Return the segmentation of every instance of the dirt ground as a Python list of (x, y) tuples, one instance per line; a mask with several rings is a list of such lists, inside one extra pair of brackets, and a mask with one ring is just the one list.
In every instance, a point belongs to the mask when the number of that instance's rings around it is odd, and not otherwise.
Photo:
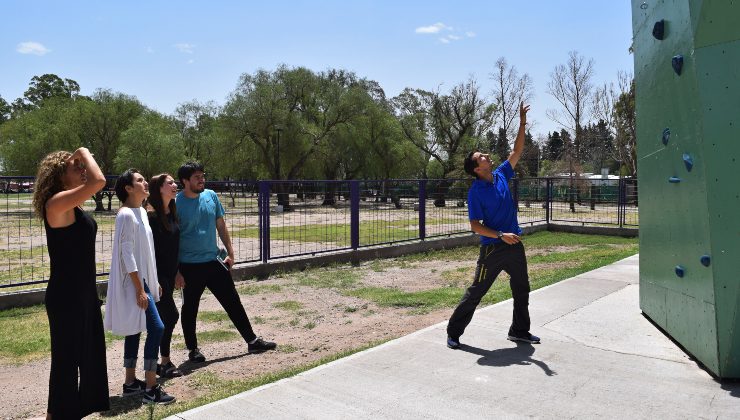
[[(381, 307), (369, 301), (341, 294), (343, 285), (390, 287), (411, 291), (466, 284), (473, 275), (475, 261), (426, 261), (410, 263), (400, 263), (394, 260), (378, 260), (364, 263), (359, 267), (339, 267), (331, 270), (331, 279), (317, 286), (310, 286), (316, 273), (290, 273), (261, 281), (237, 282), (243, 303), (258, 335), (278, 343), (278, 350), (258, 355), (248, 355), (246, 345), (240, 337), (220, 342), (202, 342), (198, 345), (209, 361), (195, 366), (187, 361), (180, 324), (176, 327), (171, 358), (185, 373), (184, 377), (167, 380), (164, 386), (167, 392), (184, 401), (206, 393), (209, 388), (202, 383), (205, 373), (215, 374), (220, 379), (247, 379), (305, 364), (345, 350), (355, 349), (368, 344), (401, 336), (447, 319), (452, 310), (413, 311), (406, 308)], [(0, 365), (0, 383), (11, 384), (0, 396), (0, 418), (25, 418), (45, 415), (49, 358), (22, 365)], [(123, 381), (122, 354), (124, 341), (118, 340), (110, 345), (107, 351), (109, 387), (113, 407), (138, 404), (125, 403), (118, 397)], [(222, 308), (213, 296), (206, 293), (201, 301), (200, 312), (214, 315), (207, 321), (199, 319), (198, 334), (208, 331), (236, 331), (230, 321), (223, 316)]]

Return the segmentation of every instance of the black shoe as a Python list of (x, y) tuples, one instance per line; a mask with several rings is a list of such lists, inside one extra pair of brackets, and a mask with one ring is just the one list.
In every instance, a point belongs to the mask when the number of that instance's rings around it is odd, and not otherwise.
[(158, 376), (168, 378), (181, 377), (183, 374), (171, 361), (163, 365), (157, 363), (157, 370), (156, 372)]
[(206, 359), (204, 355), (200, 352), (198, 348), (193, 348), (195, 349), (190, 350), (188, 356), (190, 361), (193, 362), (198, 363), (202, 363), (206, 361)]
[(136, 378), (132, 384), (123, 384), (123, 390), (121, 396), (123, 397), (141, 394), (141, 393), (145, 392), (146, 386), (145, 382), (137, 379)]
[(260, 336), (252, 343), (248, 343), (248, 353), (252, 354), (259, 353), (274, 349), (278, 346), (274, 342), (264, 341)]
[(540, 344), (540, 338), (531, 334), (527, 333), (526, 335), (518, 336), (517, 336), (510, 334), (507, 337), (508, 340), (517, 342), (515, 341), (523, 342), (531, 344)]
[(155, 384), (149, 391), (145, 391), (142, 399), (142, 403), (147, 404), (153, 404), (166, 405), (176, 401), (175, 397), (168, 394), (163, 390), (159, 384)]
[(451, 348), (452, 349), (459, 349), (460, 345), (459, 338), (456, 339), (449, 336), (448, 335), (447, 342), (447, 347)]

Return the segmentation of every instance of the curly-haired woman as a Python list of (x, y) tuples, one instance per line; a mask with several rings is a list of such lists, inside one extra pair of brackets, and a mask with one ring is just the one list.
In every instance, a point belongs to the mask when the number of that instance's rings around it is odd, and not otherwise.
[(36, 215), (44, 221), (50, 264), (50, 276), (46, 292), (45, 305), (49, 321), (51, 344), (51, 363), (47, 418), (81, 418), (91, 413), (109, 409), (108, 384), (104, 332), (96, 286), (95, 240), (97, 231), (97, 223), (80, 208), (84, 202), (106, 185), (105, 177), (89, 151), (84, 147), (73, 152), (57, 151), (48, 155), (40, 162), (34, 190), (33, 204)]

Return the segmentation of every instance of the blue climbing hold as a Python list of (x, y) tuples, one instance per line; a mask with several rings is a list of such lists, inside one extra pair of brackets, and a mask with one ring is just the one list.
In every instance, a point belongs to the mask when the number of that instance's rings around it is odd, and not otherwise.
[(670, 129), (669, 128), (665, 128), (662, 133), (662, 141), (664, 145), (667, 145), (669, 141), (671, 133)]
[(675, 272), (678, 277), (683, 278), (685, 274), (685, 270), (683, 266), (679, 265), (678, 264), (675, 268)]
[(681, 75), (682, 68), (683, 64), (683, 56), (681, 55), (677, 55), (672, 58), (672, 66), (677, 75)]
[(669, 180), (670, 183), (680, 183), (681, 181), (682, 180), (678, 177), (672, 176), (674, 177), (670, 177)]
[(693, 160), (691, 156), (687, 153), (684, 153), (683, 156), (683, 160), (685, 164), (687, 171), (691, 172), (691, 171), (693, 167)]
[(703, 255), (700, 259), (702, 266), (703, 264), (706, 268), (707, 267), (710, 265), (711, 261), (711, 259), (709, 255)]
[(652, 34), (655, 38), (659, 40), (663, 40), (664, 38), (664, 32), (665, 22), (664, 20), (660, 20), (655, 23), (653, 29)]

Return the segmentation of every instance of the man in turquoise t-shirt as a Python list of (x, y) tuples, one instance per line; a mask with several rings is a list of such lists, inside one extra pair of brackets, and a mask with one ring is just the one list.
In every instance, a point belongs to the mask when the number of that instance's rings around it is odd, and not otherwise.
[(521, 230), (518, 224), (516, 206), (507, 183), (514, 175), (513, 169), (521, 156), (524, 146), (527, 107), (522, 103), (520, 107), (520, 124), (513, 151), (506, 160), (494, 170), (489, 155), (476, 151), (469, 153), (464, 162), (465, 171), (475, 178), (468, 194), (468, 212), (472, 231), (481, 236), (481, 246), (474, 279), (450, 318), (447, 329), (447, 346), (456, 349), (460, 347), (460, 337), (472, 319), (475, 309), (489, 289), (500, 272), (505, 271), (509, 274), (514, 307), (512, 321), (507, 337), (509, 340), (529, 343), (540, 343), (540, 338), (529, 333), (530, 325), (528, 302), (530, 289), (524, 247), (520, 238)]
[[(205, 357), (197, 347), (196, 321), (200, 300), (205, 288), (209, 289), (226, 311), (229, 317), (248, 345), (248, 353), (257, 353), (277, 348), (275, 343), (262, 340), (254, 332), (234, 284), (230, 271), (234, 260), (234, 255), (229, 233), (223, 217), (225, 212), (215, 191), (205, 189), (205, 177), (203, 165), (189, 161), (178, 169), (178, 178), (185, 188), (176, 196), (177, 216), (180, 224), (179, 271), (176, 277), (176, 284), (179, 288), (184, 286), (181, 319), (185, 344), (189, 351), (189, 359), (193, 362), (205, 362)], [(221, 262), (218, 258), (219, 250), (216, 237), (217, 233), (226, 249), (228, 256)]]

